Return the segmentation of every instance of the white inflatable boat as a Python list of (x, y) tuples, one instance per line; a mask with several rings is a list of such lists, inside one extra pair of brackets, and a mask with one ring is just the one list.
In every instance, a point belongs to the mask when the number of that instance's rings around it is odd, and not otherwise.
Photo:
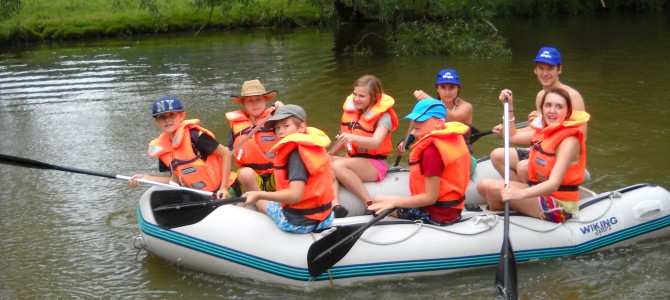
[[(280, 231), (267, 216), (254, 210), (233, 204), (217, 206), (207, 205), (162, 211), (156, 208), (194, 201), (193, 197), (174, 190), (162, 190), (154, 187), (147, 190), (141, 198), (138, 207), (138, 220), (141, 234), (136, 243), (150, 252), (176, 265), (209, 273), (242, 277), (289, 286), (315, 288), (333, 285), (337, 286), (376, 280), (444, 274), (461, 270), (498, 264), (503, 237), (503, 213), (487, 211), (484, 205), (468, 205), (473, 210), (464, 211), (460, 221), (450, 226), (440, 227), (388, 217), (366, 230), (344, 257), (327, 271), (315, 276), (310, 275), (307, 259), (308, 251), (314, 242), (345, 228), (357, 228), (371, 220), (372, 216), (360, 216), (364, 208), (359, 200), (340, 195), (341, 202), (349, 208), (351, 217), (336, 219), (332, 228), (319, 233), (293, 234)], [(582, 188), (581, 210), (578, 217), (562, 224), (553, 223), (512, 213), (510, 217), (510, 240), (518, 262), (568, 256), (634, 243), (640, 240), (670, 235), (670, 193), (664, 188), (648, 184), (639, 184), (613, 191), (597, 194)], [(371, 194), (402, 192), (407, 193), (406, 189), (397, 184), (371, 186)], [(388, 181), (400, 182), (407, 172), (389, 173)], [(468, 202), (477, 204), (480, 198), (468, 196)]]

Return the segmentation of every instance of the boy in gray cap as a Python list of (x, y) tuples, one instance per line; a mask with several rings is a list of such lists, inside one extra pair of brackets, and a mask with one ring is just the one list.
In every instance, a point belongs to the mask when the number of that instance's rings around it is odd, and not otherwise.
[(316, 128), (308, 127), (306, 123), (306, 112), (299, 106), (290, 104), (282, 106), (276, 110), (274, 115), (265, 122), (265, 128), (273, 128), (278, 140), (277, 144), (269, 150), (275, 154), (274, 163), (274, 174), (277, 190), (273, 192), (263, 191), (249, 191), (243, 195), (247, 197), (245, 205), (255, 205), (258, 210), (269, 215), (280, 229), (287, 232), (300, 233), (308, 233), (312, 231), (329, 227), (333, 219), (332, 202), (334, 198), (333, 179), (330, 163), (330, 158), (325, 148), (330, 144), (330, 139), (324, 132)]

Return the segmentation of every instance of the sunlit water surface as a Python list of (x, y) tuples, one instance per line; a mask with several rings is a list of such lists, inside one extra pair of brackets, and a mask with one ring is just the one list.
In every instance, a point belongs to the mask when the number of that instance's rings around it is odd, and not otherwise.
[[(582, 16), (551, 20), (496, 21), (514, 53), (512, 59), (476, 59), (452, 57), (379, 57), (356, 59), (340, 57), (334, 39), (346, 38), (346, 30), (300, 29), (288, 32), (246, 31), (209, 33), (196, 37), (180, 35), (121, 40), (105, 40), (41, 46), (0, 53), (0, 153), (106, 173), (126, 175), (155, 172), (157, 163), (146, 155), (146, 144), (158, 134), (150, 116), (150, 104), (160, 96), (173, 95), (183, 99), (190, 117), (198, 118), (222, 140), (228, 134), (224, 113), (239, 108), (228, 96), (239, 93), (242, 81), (259, 77), (268, 88), (279, 90), (278, 100), (305, 106), (309, 123), (335, 136), (343, 100), (350, 93), (354, 80), (367, 73), (381, 77), (386, 92), (396, 98), (398, 114), (403, 116), (411, 110), (415, 88), (432, 92), (435, 73), (444, 66), (458, 69), (463, 86), (462, 97), (475, 104), (475, 126), (485, 130), (500, 122), (501, 108), (496, 99), (501, 88), (515, 90), (515, 111), (531, 111), (534, 97), (540, 87), (532, 71), (535, 52), (546, 43), (560, 48), (565, 63), (561, 80), (582, 92), (592, 119), (589, 126), (588, 166), (594, 178), (585, 186), (600, 192), (644, 182), (670, 187), (668, 109), (670, 26), (667, 16)], [(444, 276), (372, 283), (346, 288), (303, 291), (231, 277), (215, 276), (176, 267), (132, 246), (137, 233), (136, 205), (143, 188), (132, 188), (118, 180), (54, 171), (0, 165), (0, 299), (129, 297), (133, 298), (324, 299), (490, 298), (493, 291), (494, 268), (486, 268)], [(519, 290), (526, 299), (615, 299), (662, 298), (669, 293), (670, 239), (650, 240), (632, 246), (575, 257), (525, 263), (519, 266)], [(476, 142), (475, 153), (482, 157), (503, 142), (492, 135)], [(393, 138), (399, 141), (407, 126), (404, 122)]]

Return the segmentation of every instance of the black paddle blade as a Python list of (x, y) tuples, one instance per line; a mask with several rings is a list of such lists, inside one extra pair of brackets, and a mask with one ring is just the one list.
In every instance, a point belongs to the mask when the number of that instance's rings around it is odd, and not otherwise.
[(485, 135), (492, 133), (492, 131), (480, 132), (478, 129), (474, 127), (470, 127), (469, 138), (469, 142), (470, 144), (474, 144), (479, 138)]
[(17, 166), (24, 167), (40, 169), (57, 169), (57, 166), (52, 165), (34, 160), (30, 159), (13, 156), (2, 154), (0, 154), (0, 163)]
[[(159, 210), (153, 212), (157, 225), (163, 228), (171, 228), (184, 226), (194, 224), (200, 221), (217, 208), (214, 206), (191, 206), (183, 209)], [(152, 192), (150, 200), (152, 209), (163, 206), (169, 205), (208, 201), (209, 198), (189, 191), (181, 190), (157, 190)]]
[(357, 224), (338, 227), (332, 232), (323, 238), (313, 243), (308, 250), (307, 258), (308, 268), (311, 276), (315, 277), (323, 273), (339, 261), (346, 255), (356, 242), (358, 238), (353, 238), (344, 243), (340, 246), (332, 250), (326, 255), (321, 255), (321, 258), (316, 259), (319, 255), (347, 237), (366, 224)]
[(517, 268), (516, 261), (511, 243), (508, 239), (504, 244), (501, 250), (500, 259), (498, 265), (495, 279), (496, 293), (495, 299), (504, 299), (509, 300), (514, 299), (518, 299), (517, 278)]

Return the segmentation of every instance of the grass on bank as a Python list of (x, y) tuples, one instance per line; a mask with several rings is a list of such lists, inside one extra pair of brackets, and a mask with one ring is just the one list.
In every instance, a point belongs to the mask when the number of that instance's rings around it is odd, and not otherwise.
[[(45, 40), (66, 40), (104, 36), (111, 37), (163, 32), (188, 31), (196, 32), (209, 18), (209, 8), (199, 9), (189, 0), (156, 0), (158, 13), (153, 13), (147, 9), (140, 9), (141, 0), (24, 0), (22, 10), (10, 19), (0, 24), (0, 43), (5, 46)], [(309, 0), (269, 0), (265, 1), (254, 1), (255, 5), (235, 5), (230, 11), (223, 13), (220, 8), (215, 8), (207, 28), (251, 27), (263, 27), (281, 25), (289, 25), (306, 26), (325, 22), (334, 14), (316, 6)]]

